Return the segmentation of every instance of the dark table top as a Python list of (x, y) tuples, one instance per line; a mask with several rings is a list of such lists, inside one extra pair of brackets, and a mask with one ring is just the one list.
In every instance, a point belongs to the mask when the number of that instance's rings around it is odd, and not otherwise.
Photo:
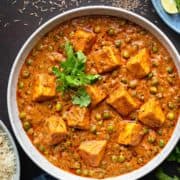
[[(28, 4), (28, 0), (1, 0), (0, 3), (0, 63), (1, 61), (0, 68), (0, 120), (1, 118), (11, 131), (11, 128), (8, 117), (6, 96), (8, 79), (11, 67), (18, 52), (23, 44), (27, 39), (41, 24), (45, 22), (52, 17), (66, 10), (74, 8), (79, 6), (94, 5), (114, 5), (118, 6), (117, 0), (107, 1), (109, 0), (76, 0), (78, 1), (70, 0), (33, 0), (29, 1), (30, 3)], [(133, 11), (145, 17), (157, 25), (171, 40), (174, 44), (180, 53), (180, 36), (167, 27), (162, 21), (156, 13), (153, 8), (150, 0), (141, 0), (141, 4), (143, 1), (143, 6), (139, 6), (135, 9)], [(30, 180), (44, 172), (34, 164), (25, 154), (17, 142), (18, 149), (20, 154), (21, 164), (21, 180)], [(165, 171), (171, 174), (175, 172), (175, 168), (176, 164), (172, 163), (166, 163), (166, 162), (161, 165), (167, 170)], [(153, 172), (141, 179), (146, 180), (155, 179), (154, 172)], [(58, 4), (61, 4), (62, 8), (58, 8)], [(31, 5), (33, 1), (35, 4)], [(119, 7), (121, 4), (119, 2)]]

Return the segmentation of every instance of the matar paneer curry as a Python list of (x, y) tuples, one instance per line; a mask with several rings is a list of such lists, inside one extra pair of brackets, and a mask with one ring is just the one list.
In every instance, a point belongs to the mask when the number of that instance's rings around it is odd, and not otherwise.
[(134, 170), (143, 166), (159, 153), (169, 140), (176, 125), (179, 114), (180, 98), (180, 82), (177, 70), (168, 52), (156, 38), (146, 30), (135, 24), (124, 19), (105, 16), (88, 16), (74, 19), (61, 24), (45, 35), (32, 50), (28, 56), (21, 70), (17, 87), (17, 100), (19, 111), (19, 115), (24, 129), (34, 145), (51, 163), (60, 168), (69, 172), (82, 176), (97, 178), (103, 178), (117, 176)]

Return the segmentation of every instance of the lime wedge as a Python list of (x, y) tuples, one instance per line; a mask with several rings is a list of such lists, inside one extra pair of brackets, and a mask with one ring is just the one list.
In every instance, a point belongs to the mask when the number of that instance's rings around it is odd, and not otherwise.
[(178, 11), (175, 0), (161, 0), (161, 3), (164, 9), (167, 13), (172, 14), (178, 13)]

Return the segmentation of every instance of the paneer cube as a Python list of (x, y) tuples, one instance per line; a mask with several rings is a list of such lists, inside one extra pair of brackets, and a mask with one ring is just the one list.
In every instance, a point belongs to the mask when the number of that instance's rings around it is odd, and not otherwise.
[(67, 134), (67, 130), (66, 125), (64, 121), (60, 116), (54, 116), (56, 115), (52, 116), (47, 119), (46, 118), (45, 124), (45, 128), (47, 136), (45, 140), (46, 143), (50, 145), (58, 144), (59, 143), (65, 138)]
[(72, 40), (71, 40), (73, 44), (75, 50), (77, 51), (81, 51), (86, 52), (90, 50), (96, 39), (96, 37), (94, 33), (88, 31), (82, 30), (77, 30), (74, 34)]
[(94, 107), (104, 99), (105, 99), (107, 95), (99, 86), (95, 85), (90, 85), (89, 87), (88, 85), (86, 89), (91, 98), (91, 106)]
[(144, 48), (145, 49), (140, 50), (137, 55), (134, 56), (130, 58), (130, 59), (127, 63), (127, 69), (138, 78), (142, 78), (146, 76), (150, 71), (150, 67), (149, 56), (148, 51)]
[(94, 167), (98, 167), (101, 161), (104, 154), (107, 142), (106, 140), (88, 140), (90, 141), (85, 141), (80, 144), (79, 149), (79, 153), (82, 158), (85, 162), (86, 163), (91, 166)]
[(148, 126), (153, 127), (159, 127), (163, 124), (165, 120), (165, 116), (161, 108), (159, 103), (158, 102), (158, 101), (153, 98), (150, 99), (143, 105), (141, 107), (138, 114), (138, 119), (143, 123)]
[(120, 87), (119, 88), (112, 92), (109, 97), (109, 98), (105, 101), (117, 110), (121, 115), (126, 116), (133, 111), (138, 108), (138, 106), (136, 102), (135, 101), (124, 88)]
[(119, 144), (128, 145), (130, 145), (135, 146), (139, 144), (142, 139), (143, 135), (143, 130), (142, 125), (132, 122), (121, 122), (120, 125), (118, 141)]
[(72, 106), (69, 111), (64, 114), (64, 119), (66, 120), (69, 127), (72, 127), (80, 129), (88, 129), (89, 127), (89, 111), (88, 109), (84, 107), (82, 108), (78, 106)]
[(34, 85), (33, 98), (34, 101), (43, 101), (48, 100), (52, 98), (56, 95), (56, 86), (55, 79), (54, 77), (44, 73), (40, 74), (38, 74), (35, 79)]
[(120, 66), (120, 62), (115, 55), (114, 52), (113, 48), (108, 46), (104, 46), (103, 48), (97, 51), (92, 53), (92, 57), (91, 57), (95, 64), (96, 68), (99, 74), (100, 73), (104, 73), (109, 72), (113, 70), (119, 66)]

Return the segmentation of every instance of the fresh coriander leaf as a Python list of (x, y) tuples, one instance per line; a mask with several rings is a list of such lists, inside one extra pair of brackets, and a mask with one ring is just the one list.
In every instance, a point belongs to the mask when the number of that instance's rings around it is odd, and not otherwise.
[(87, 59), (83, 52), (79, 51), (75, 53), (77, 54), (76, 55), (77, 59), (83, 63), (85, 63)]
[(91, 99), (89, 95), (85, 90), (86, 89), (82, 88), (81, 89), (80, 88), (72, 98), (72, 103), (76, 105), (79, 105), (81, 107), (86, 107), (90, 104), (91, 100)]
[(52, 71), (56, 77), (62, 76), (61, 75), (61, 71), (60, 73), (59, 68), (55, 67), (54, 68), (53, 66)]
[(176, 176), (170, 177), (172, 176), (167, 175), (161, 168), (159, 168), (156, 173), (155, 175), (158, 180), (180, 180), (180, 178)]
[(92, 84), (93, 83), (97, 80), (100, 79), (100, 75), (92, 75), (90, 74), (86, 76), (86, 77), (88, 84)]
[(177, 161), (175, 162), (180, 163), (180, 147), (178, 146), (176, 146), (176, 147), (170, 155), (167, 160), (170, 161)]
[(73, 51), (73, 48), (70, 42), (66, 42), (65, 45), (66, 61), (61, 62), (59, 68), (55, 67), (53, 67), (52, 71), (56, 77), (56, 81), (57, 85), (56, 89), (58, 92), (60, 91), (64, 93), (65, 92), (69, 90), (73, 89), (73, 92), (75, 92), (74, 99), (73, 103), (74, 102), (82, 107), (83, 106), (87, 106), (87, 104), (90, 104), (90, 98), (88, 94), (87, 94), (85, 90), (82, 91), (82, 87), (83, 89), (85, 85), (92, 84), (101, 77), (97, 73), (96, 75), (92, 74), (87, 74), (83, 71), (85, 71), (85, 64), (87, 59), (83, 52), (80, 51), (76, 52)]
[(68, 40), (65, 44), (65, 50), (67, 57), (67, 59), (71, 59), (74, 55), (73, 48), (70, 42)]

